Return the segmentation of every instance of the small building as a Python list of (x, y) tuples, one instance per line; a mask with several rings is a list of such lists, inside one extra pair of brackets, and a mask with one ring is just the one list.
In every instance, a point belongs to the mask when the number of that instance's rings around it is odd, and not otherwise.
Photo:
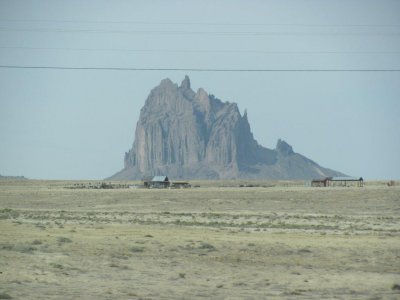
[(149, 184), (149, 188), (166, 188), (170, 187), (170, 183), (171, 184), (167, 176), (154, 176)]
[(142, 180), (144, 189), (145, 188), (172, 188), (177, 189), (190, 188), (191, 186), (189, 182), (185, 181), (170, 181), (168, 177), (163, 175), (164, 176), (157, 176), (143, 177)]
[(363, 187), (364, 183), (363, 178), (361, 177), (357, 178), (353, 177), (333, 177), (328, 180), (328, 185), (331, 186), (348, 186), (355, 185), (359, 187)]
[(339, 186), (348, 186), (355, 185), (361, 188), (364, 184), (363, 179), (362, 177), (358, 178), (352, 177), (325, 177), (327, 178), (319, 179), (315, 179), (311, 181), (311, 186), (314, 187), (318, 187)]
[(153, 178), (153, 176), (147, 176), (142, 178), (143, 186), (146, 188), (150, 188), (150, 185)]
[(328, 178), (320, 179), (315, 179), (311, 181), (311, 186), (314, 187), (326, 187), (328, 183), (328, 179), (330, 178), (326, 177)]

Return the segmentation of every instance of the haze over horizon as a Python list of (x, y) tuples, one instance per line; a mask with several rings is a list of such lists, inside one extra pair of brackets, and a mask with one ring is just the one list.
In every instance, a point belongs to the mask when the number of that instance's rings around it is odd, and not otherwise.
[[(186, 74), (190, 77), (193, 90), (203, 88), (223, 101), (236, 102), (242, 114), (247, 109), (249, 122), (255, 138), (264, 147), (274, 148), (278, 138), (287, 141), (295, 151), (310, 158), (322, 166), (365, 179), (400, 179), (400, 72), (387, 70), (400, 70), (400, 1), (338, 1), (334, 2), (308, 1), (224, 1), (117, 1), (41, 1), (1, 1), (0, 9), (0, 175), (22, 176), (34, 179), (101, 179), (112, 175), (123, 166), (124, 152), (131, 148), (140, 111), (151, 89), (166, 77), (179, 84)], [(189, 69), (193, 70), (123, 71), (109, 68), (156, 69)], [(243, 69), (254, 71), (231, 72), (222, 70)], [(255, 72), (260, 69), (285, 71)], [(192, 69), (219, 69), (213, 72)]]

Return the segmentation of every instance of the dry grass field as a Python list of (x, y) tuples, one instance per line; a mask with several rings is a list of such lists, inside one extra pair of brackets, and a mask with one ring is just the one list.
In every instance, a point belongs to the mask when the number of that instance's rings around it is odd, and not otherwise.
[(66, 189), (75, 183), (58, 181), (0, 181), (0, 299), (292, 299), (400, 299), (400, 186), (389, 187), (379, 183), (369, 183), (364, 187), (310, 188), (298, 183), (271, 182), (261, 183), (259, 187), (238, 187), (238, 182), (215, 183), (198, 181), (199, 188), (172, 190), (117, 189), (104, 190), (90, 189)]

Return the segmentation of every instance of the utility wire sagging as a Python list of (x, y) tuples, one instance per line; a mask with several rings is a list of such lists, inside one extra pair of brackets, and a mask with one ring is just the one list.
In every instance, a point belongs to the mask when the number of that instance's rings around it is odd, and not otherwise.
[(0, 65), (0, 68), (5, 69), (37, 69), (60, 70), (87, 70), (110, 71), (181, 71), (204, 72), (400, 72), (400, 69), (242, 69), (208, 68), (146, 68), (112, 67), (78, 67), (56, 66), (34, 66), (12, 65)]

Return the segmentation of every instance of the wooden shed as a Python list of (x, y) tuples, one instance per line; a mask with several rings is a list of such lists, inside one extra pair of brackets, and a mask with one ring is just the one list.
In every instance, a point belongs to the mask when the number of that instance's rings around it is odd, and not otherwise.
[(353, 177), (331, 177), (333, 178), (329, 178), (328, 183), (329, 186), (348, 186), (355, 185), (359, 187), (362, 187), (364, 184), (363, 178), (361, 177), (357, 178)]
[(147, 176), (142, 178), (143, 186), (146, 188), (150, 188), (151, 182), (153, 178), (153, 176)]
[(149, 188), (166, 188), (170, 187), (170, 182), (167, 176), (154, 176), (151, 181), (150, 184)]
[(329, 177), (327, 177), (323, 179), (315, 179), (311, 181), (311, 186), (314, 187), (326, 187), (328, 184)]

